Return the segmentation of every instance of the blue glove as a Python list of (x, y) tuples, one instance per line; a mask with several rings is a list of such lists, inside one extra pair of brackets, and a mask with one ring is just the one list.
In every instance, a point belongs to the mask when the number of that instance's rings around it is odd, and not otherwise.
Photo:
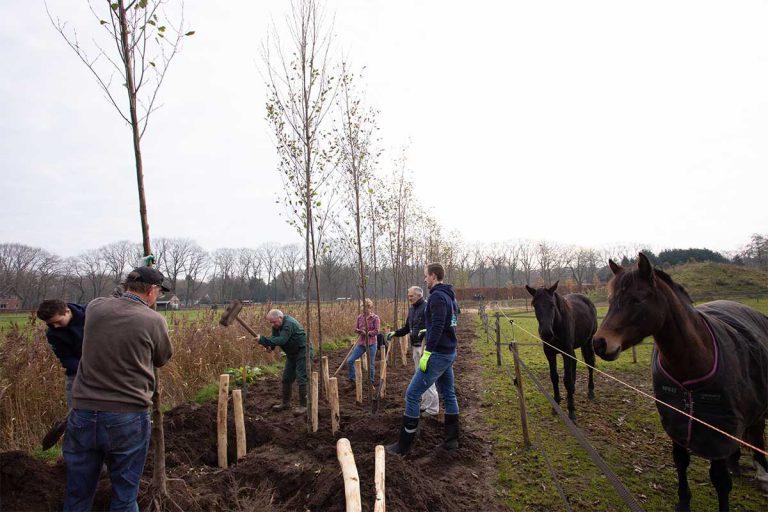
[(428, 361), (431, 355), (430, 351), (425, 350), (422, 355), (419, 362), (419, 367), (422, 372), (425, 373), (427, 372)]

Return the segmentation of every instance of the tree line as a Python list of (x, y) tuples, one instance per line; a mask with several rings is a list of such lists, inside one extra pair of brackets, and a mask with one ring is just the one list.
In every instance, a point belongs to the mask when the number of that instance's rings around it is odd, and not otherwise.
[[(368, 268), (368, 295), (376, 299), (394, 297), (398, 280), (405, 287), (422, 284), (423, 263), (433, 259), (444, 261), (449, 281), (457, 287), (496, 288), (527, 284), (540, 285), (569, 280), (575, 289), (585, 284), (602, 284), (611, 277), (606, 265), (609, 258), (631, 266), (638, 251), (643, 251), (655, 264), (663, 267), (697, 261), (730, 263), (768, 270), (768, 236), (754, 234), (748, 243), (729, 257), (707, 249), (668, 249), (655, 253), (640, 246), (620, 246), (598, 249), (567, 246), (544, 241), (521, 240), (492, 243), (465, 243), (455, 232), (445, 237), (436, 222), (412, 223), (413, 234), (407, 234), (402, 242), (406, 255), (401, 266), (392, 263), (396, 252), (388, 245), (398, 240), (384, 238), (379, 249), (376, 269)], [(223, 248), (207, 251), (190, 238), (159, 238), (152, 240), (158, 267), (171, 283), (174, 292), (185, 305), (222, 303), (235, 298), (260, 302), (305, 300), (306, 286), (302, 247), (298, 244), (264, 244), (255, 248)], [(141, 242), (118, 241), (71, 257), (61, 257), (42, 248), (13, 243), (0, 243), (0, 296), (17, 296), (25, 309), (32, 309), (44, 298), (59, 298), (82, 303), (109, 294), (143, 255)], [(319, 253), (317, 269), (321, 301), (359, 297), (357, 254), (349, 250), (349, 240), (329, 238)], [(365, 251), (369, 256), (374, 249), (366, 245)]]

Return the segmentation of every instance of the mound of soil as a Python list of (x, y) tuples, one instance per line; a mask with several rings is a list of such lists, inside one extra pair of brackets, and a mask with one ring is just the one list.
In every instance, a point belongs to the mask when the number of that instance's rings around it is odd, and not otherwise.
[[(375, 416), (371, 415), (367, 392), (362, 405), (355, 404), (354, 388), (340, 387), (341, 429), (333, 436), (330, 431), (330, 409), (321, 397), (319, 407), (320, 425), (317, 433), (307, 434), (305, 417), (294, 417), (291, 410), (273, 414), (269, 407), (279, 399), (280, 377), (263, 380), (249, 386), (244, 405), (248, 452), (240, 461), (236, 460), (235, 430), (230, 402), (228, 453), (229, 469), (217, 468), (216, 427), (217, 405), (213, 402), (203, 404), (187, 403), (164, 414), (169, 499), (166, 508), (179, 510), (345, 511), (344, 487), (335, 447), (336, 441), (343, 436), (350, 440), (360, 478), (363, 510), (372, 511), (375, 498), (374, 479), (374, 446), (396, 441), (404, 406), (404, 392), (412, 374), (412, 366), (402, 366), (400, 358), (388, 370), (387, 395)], [(457, 392), (461, 409), (461, 447), (452, 453), (439, 448), (442, 438), (442, 418), (423, 418), (414, 450), (406, 457), (386, 455), (386, 502), (389, 510), (437, 511), (506, 510), (497, 503), (495, 486), (496, 472), (489, 436), (479, 420), (480, 386), (479, 364), (469, 342), (474, 332), (469, 318), (459, 329), (460, 351), (455, 367)], [(61, 508), (65, 490), (65, 469), (61, 460), (54, 465), (32, 459), (21, 452), (0, 453), (0, 507), (4, 510), (56, 510)], [(151, 448), (139, 496), (141, 509), (151, 508), (152, 502), (149, 487), (153, 464)], [(108, 478), (103, 474), (97, 493), (95, 509), (108, 509), (110, 489)], [(344, 352), (328, 353), (332, 372), (341, 363)], [(343, 370), (339, 374), (339, 383), (347, 381)]]

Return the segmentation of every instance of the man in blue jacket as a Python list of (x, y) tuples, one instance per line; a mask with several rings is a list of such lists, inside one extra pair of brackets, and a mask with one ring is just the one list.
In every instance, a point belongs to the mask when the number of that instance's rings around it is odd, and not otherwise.
[(398, 441), (385, 447), (388, 453), (404, 455), (410, 451), (418, 428), (420, 412), (419, 407), (422, 394), (435, 383), (444, 400), (445, 416), (443, 449), (454, 450), (458, 448), (459, 423), (458, 424), (459, 410), (454, 387), (453, 363), (456, 359), (457, 349), (456, 329), (458, 306), (451, 285), (443, 283), (445, 272), (441, 263), (430, 263), (425, 269), (425, 283), (430, 291), (426, 309), (426, 346), (416, 371), (406, 391), (406, 406)]
[(86, 307), (82, 305), (69, 303), (56, 299), (49, 299), (42, 302), (39, 306), (37, 312), (37, 317), (46, 323), (48, 327), (46, 334), (47, 340), (53, 351), (60, 361), (65, 370), (65, 397), (68, 409), (72, 408), (72, 387), (81, 357)]

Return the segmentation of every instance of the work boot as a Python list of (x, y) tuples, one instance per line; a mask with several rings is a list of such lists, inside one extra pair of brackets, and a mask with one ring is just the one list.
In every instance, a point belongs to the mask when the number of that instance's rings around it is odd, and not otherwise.
[(306, 414), (307, 410), (307, 384), (299, 384), (299, 399), (300, 405), (293, 410), (294, 415), (297, 416), (301, 415)]
[(441, 445), (441, 447), (447, 450), (456, 450), (459, 446), (458, 442), (459, 432), (459, 414), (445, 414), (444, 431), (444, 441)]
[(412, 418), (407, 416), (403, 416), (402, 421), (402, 425), (399, 434), (399, 438), (398, 442), (385, 446), (385, 450), (390, 454), (405, 455), (410, 451), (418, 430), (419, 418)]
[(272, 406), (272, 411), (279, 412), (290, 408), (290, 404), (292, 391), (292, 383), (282, 382), (282, 403), (279, 403)]

